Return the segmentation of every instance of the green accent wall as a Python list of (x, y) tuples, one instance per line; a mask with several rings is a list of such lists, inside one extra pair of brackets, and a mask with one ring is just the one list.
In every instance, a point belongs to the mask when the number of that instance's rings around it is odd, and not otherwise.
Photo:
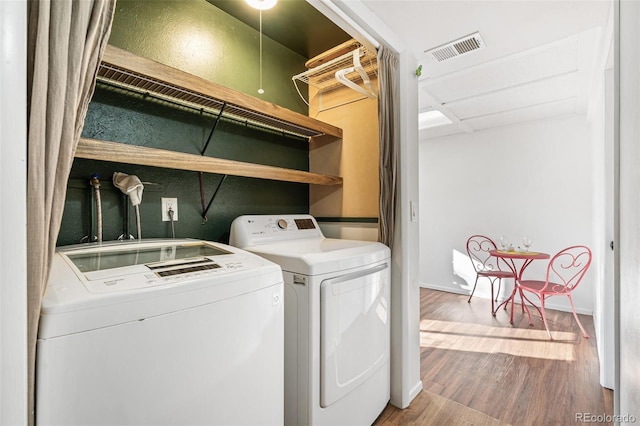
[[(243, 214), (307, 213), (309, 209), (308, 185), (259, 179), (228, 176), (222, 184), (203, 222), (199, 173), (90, 160), (76, 159), (71, 171), (58, 245), (78, 244), (84, 237), (96, 235), (94, 198), (88, 181), (93, 173), (100, 175), (104, 241), (116, 240), (121, 234), (137, 236), (134, 211), (125, 195), (110, 182), (115, 171), (138, 176), (145, 186), (140, 211), (143, 238), (167, 238), (171, 236), (170, 222), (161, 222), (161, 197), (178, 198), (178, 221), (174, 223), (176, 238), (199, 238), (227, 243), (231, 220)], [(141, 1), (118, 0), (110, 40), (110, 44), (257, 97), (259, 63), (258, 32), (203, 0), (161, 1)], [(98, 82), (85, 122), (84, 137), (200, 154), (208, 138), (216, 117), (211, 114), (128, 92)], [(204, 155), (308, 171), (308, 141), (249, 126), (244, 123), (221, 119)], [(304, 70), (305, 58), (265, 37), (263, 41), (263, 99), (304, 114), (306, 107), (295, 90), (290, 77)], [(206, 173), (203, 177), (204, 203), (208, 204), (223, 176)]]
[[(306, 70), (304, 63), (309, 60), (263, 35), (263, 95), (258, 94), (260, 65), (259, 32), (203, 0), (154, 1), (146, 0), (118, 0), (109, 43), (115, 46), (209, 80), (301, 113), (307, 114), (307, 107), (297, 93), (291, 77)], [(277, 13), (277, 6), (263, 13), (263, 28), (269, 25), (269, 13)]]

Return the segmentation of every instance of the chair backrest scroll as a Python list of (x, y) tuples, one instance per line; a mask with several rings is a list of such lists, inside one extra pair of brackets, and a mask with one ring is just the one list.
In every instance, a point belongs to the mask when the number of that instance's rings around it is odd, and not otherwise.
[(563, 249), (554, 256), (549, 263), (547, 271), (547, 284), (552, 283), (563, 286), (566, 291), (572, 291), (580, 283), (589, 267), (592, 259), (592, 255), (591, 250), (587, 247), (582, 245), (578, 245)]
[(497, 250), (496, 244), (488, 237), (480, 235), (473, 235), (467, 240), (466, 249), (476, 272), (501, 270), (500, 269), (497, 264), (497, 259), (493, 257), (489, 254), (489, 250)]

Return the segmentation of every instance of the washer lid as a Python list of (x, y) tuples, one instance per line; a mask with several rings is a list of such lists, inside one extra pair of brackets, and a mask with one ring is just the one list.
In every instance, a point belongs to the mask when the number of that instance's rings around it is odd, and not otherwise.
[(103, 271), (98, 275), (111, 276), (118, 276), (118, 271), (127, 271), (126, 274), (130, 274), (130, 266), (143, 265), (151, 270), (158, 269), (181, 263), (192, 263), (202, 261), (208, 256), (216, 256), (232, 254), (232, 252), (203, 241), (179, 240), (171, 244), (138, 244), (134, 246), (122, 244), (100, 247), (96, 246), (90, 249), (85, 247), (75, 250), (71, 248), (58, 250), (60, 254), (67, 258), (77, 269), (80, 273), (84, 273), (89, 279), (99, 271)]
[[(213, 274), (217, 276), (235, 272), (240, 269), (253, 269), (261, 266), (261, 262), (256, 262), (255, 258), (240, 250), (221, 244), (198, 240), (144, 240), (82, 245), (63, 247), (57, 250), (56, 257), (64, 261), (75, 274), (89, 293), (120, 293), (135, 290), (142, 290), (176, 282), (185, 282), (195, 277)], [(53, 273), (49, 285), (61, 281)]]
[[(279, 266), (254, 254), (222, 244), (195, 240), (144, 240), (139, 242), (131, 242), (92, 244), (60, 248), (53, 259), (49, 281), (42, 303), (38, 337), (42, 339), (70, 334), (152, 317), (247, 294), (268, 287), (282, 283), (282, 274)], [(98, 256), (99, 252), (105, 255), (101, 260)], [(164, 256), (157, 260), (158, 252)]]
[(245, 248), (245, 250), (252, 252), (276, 263), (285, 271), (309, 275), (317, 275), (360, 267), (386, 259), (390, 257), (390, 251), (388, 247), (378, 242), (324, 238), (309, 238), (254, 246)]

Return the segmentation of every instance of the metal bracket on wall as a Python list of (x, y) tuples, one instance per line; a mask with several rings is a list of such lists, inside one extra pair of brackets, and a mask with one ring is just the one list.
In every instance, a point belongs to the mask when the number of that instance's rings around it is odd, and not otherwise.
[(206, 142), (201, 152), (201, 155), (204, 155), (209, 144), (212, 138), (214, 132), (226, 107), (228, 103), (224, 102), (217, 116), (216, 117), (208, 137)]
[(208, 221), (207, 214), (222, 184), (226, 179), (228, 175), (225, 174), (219, 182), (209, 202), (205, 208), (204, 193), (203, 172), (200, 172), (200, 190), (201, 194), (202, 212), (202, 226)]
[[(204, 191), (204, 176), (203, 172), (199, 172), (200, 192), (201, 196), (202, 212), (202, 220), (201, 224), (204, 225), (208, 221), (207, 214), (222, 184), (227, 177), (226, 173), (219, 182), (209, 202), (205, 208)], [(227, 104), (228, 103), (224, 102), (223, 103), (219, 113), (216, 117), (206, 142), (201, 152), (201, 154), (203, 157), (205, 153), (208, 146), (211, 141), (214, 132), (218, 124)]]

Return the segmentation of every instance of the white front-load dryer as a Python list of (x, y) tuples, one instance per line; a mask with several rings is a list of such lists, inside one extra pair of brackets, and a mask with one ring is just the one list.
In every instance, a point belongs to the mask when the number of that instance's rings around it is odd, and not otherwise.
[(385, 245), (375, 242), (325, 238), (313, 217), (308, 215), (288, 215), (270, 216), (240, 216), (231, 225), (230, 243), (279, 264), (283, 271), (285, 288), (285, 425), (371, 425), (384, 409), (390, 398), (390, 303), (390, 250)]
[(58, 249), (54, 258), (49, 282), (42, 305), (36, 352), (36, 425), (271, 425), (283, 423), (283, 359), (284, 315), (282, 274), (279, 266), (255, 255), (227, 245), (196, 240), (146, 240), (73, 246)]

